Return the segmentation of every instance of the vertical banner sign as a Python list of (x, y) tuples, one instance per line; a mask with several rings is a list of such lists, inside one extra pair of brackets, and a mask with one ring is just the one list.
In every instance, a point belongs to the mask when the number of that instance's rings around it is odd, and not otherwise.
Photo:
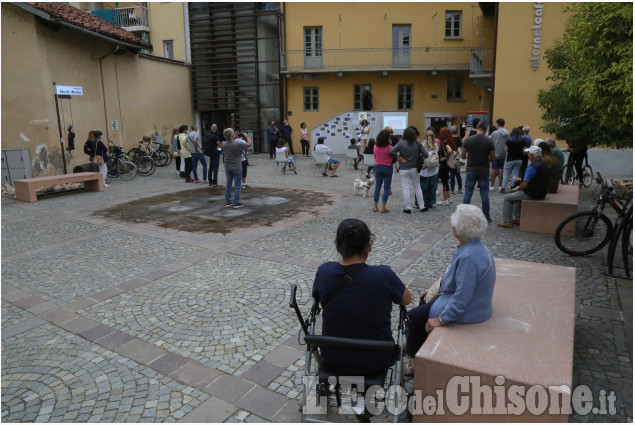
[(534, 15), (533, 24), (531, 28), (533, 33), (532, 55), (530, 59), (532, 68), (535, 72), (539, 65), (540, 56), (541, 48), (542, 32), (543, 12), (543, 6), (542, 2), (535, 2), (534, 5)]

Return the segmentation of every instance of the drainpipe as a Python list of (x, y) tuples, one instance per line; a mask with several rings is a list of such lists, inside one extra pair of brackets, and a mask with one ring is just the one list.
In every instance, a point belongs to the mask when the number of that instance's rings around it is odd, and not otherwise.
[(102, 89), (102, 93), (104, 108), (105, 128), (107, 141), (110, 140), (109, 131), (108, 119), (106, 103), (106, 98), (104, 81), (103, 74), (102, 60), (108, 56), (117, 52), (120, 50), (120, 46), (118, 44), (113, 50), (107, 53), (103, 56), (99, 58), (100, 72), (100, 76)]
[(183, 3), (184, 17), (184, 26), (185, 34), (184, 32), (186, 48), (185, 54), (186, 52), (186, 63), (191, 64), (191, 47), (189, 29), (189, 19), (188, 2)]
[(492, 68), (492, 90), (490, 104), (490, 125), (493, 120), (493, 112), (494, 102), (495, 86), (496, 64), (497, 43), (498, 33), (498, 29), (499, 3), (496, 3), (495, 8), (494, 41), (493, 61)]

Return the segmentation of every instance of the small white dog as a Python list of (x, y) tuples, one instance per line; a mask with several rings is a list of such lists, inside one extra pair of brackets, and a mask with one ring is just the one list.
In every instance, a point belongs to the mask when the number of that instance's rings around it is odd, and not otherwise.
[(375, 182), (375, 178), (371, 178), (366, 181), (365, 182), (360, 179), (355, 179), (354, 182), (354, 195), (356, 195), (360, 194), (360, 190), (362, 193), (364, 198), (369, 196), (369, 192), (370, 190), (373, 186)]

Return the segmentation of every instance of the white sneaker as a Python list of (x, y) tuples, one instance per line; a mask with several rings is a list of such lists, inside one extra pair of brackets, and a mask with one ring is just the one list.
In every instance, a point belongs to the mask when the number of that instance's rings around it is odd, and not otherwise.
[(495, 186), (490, 186), (489, 189), (491, 191), (495, 190), (494, 187)]
[(109, 184), (104, 184), (105, 187), (109, 187)]
[(449, 205), (450, 204), (454, 202), (452, 201), (454, 200), (450, 199), (447, 201)]
[(442, 201), (438, 203), (438, 205), (447, 206), (449, 205), (448, 201)]

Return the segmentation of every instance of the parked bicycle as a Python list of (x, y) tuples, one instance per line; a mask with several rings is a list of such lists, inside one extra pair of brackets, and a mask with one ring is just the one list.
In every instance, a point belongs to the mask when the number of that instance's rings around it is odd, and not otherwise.
[(108, 177), (116, 178), (120, 177), (124, 180), (132, 180), (137, 174), (137, 167), (129, 160), (128, 156), (121, 147), (117, 145), (112, 141), (109, 140), (109, 159), (112, 160), (112, 164), (109, 168), (107, 174)]
[(137, 168), (137, 172), (141, 175), (146, 176), (152, 175), (156, 168), (156, 164), (152, 158), (144, 151), (138, 148), (132, 148), (128, 153), (128, 155)]
[[(601, 193), (596, 205), (592, 210), (578, 212), (564, 219), (555, 230), (555, 242), (560, 250), (570, 255), (579, 256), (590, 254), (602, 249), (609, 242), (616, 230), (616, 234), (628, 228), (628, 224), (631, 220), (625, 216), (632, 213), (632, 197), (626, 205), (621, 202), (611, 186), (606, 183), (598, 171), (596, 181), (601, 188)], [(603, 212), (608, 203), (618, 214), (614, 224)], [(625, 236), (630, 240), (630, 234)]]
[(561, 184), (572, 185), (579, 181), (583, 184), (584, 187), (589, 187), (593, 181), (593, 171), (588, 162), (588, 153), (584, 151), (584, 161), (585, 165), (581, 167), (582, 173), (582, 178), (578, 175), (578, 171), (575, 166), (574, 155), (572, 150), (565, 150), (565, 152), (569, 152), (568, 160), (563, 169), (561, 179)]
[(172, 154), (169, 150), (169, 145), (160, 144), (155, 141), (152, 141), (152, 138), (144, 136), (142, 141), (139, 142), (139, 146), (130, 150), (128, 154), (137, 156), (136, 155), (140, 153), (147, 155), (152, 158), (156, 165), (160, 167), (166, 166), (170, 164), (173, 158)]

